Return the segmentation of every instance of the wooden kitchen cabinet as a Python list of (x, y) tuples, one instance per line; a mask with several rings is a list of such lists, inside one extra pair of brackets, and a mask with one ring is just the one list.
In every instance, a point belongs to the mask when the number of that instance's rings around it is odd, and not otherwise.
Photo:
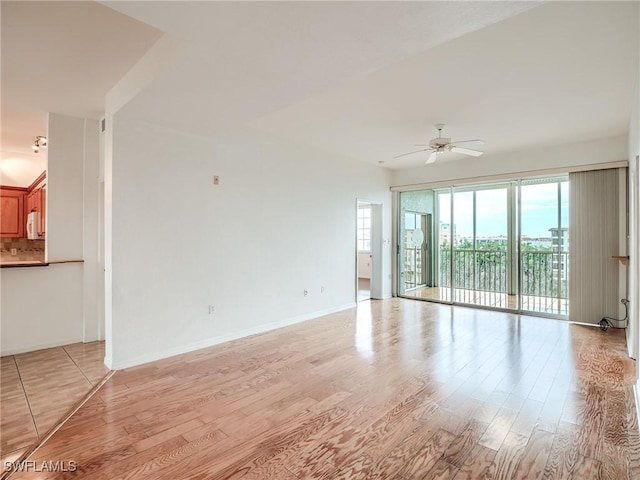
[(0, 237), (8, 237), (15, 238), (27, 236), (26, 222), (28, 214), (34, 211), (39, 212), (36, 230), (39, 239), (44, 239), (46, 235), (46, 172), (44, 172), (27, 188), (8, 186), (0, 186)]
[(46, 183), (39, 188), (40, 193), (39, 196), (39, 203), (38, 205), (40, 214), (38, 218), (38, 228), (37, 232), (39, 237), (44, 239), (46, 236)]
[[(25, 210), (26, 214), (27, 215), (36, 209), (36, 191), (32, 191), (26, 194), (26, 206)], [(26, 221), (26, 216), (25, 219)]]
[(25, 213), (25, 189), (8, 187), (0, 187), (0, 237), (21, 237), (25, 236), (25, 224), (26, 220)]
[(25, 237), (26, 235), (26, 225), (27, 215), (32, 212), (38, 212), (38, 221), (36, 227), (36, 232), (39, 238), (44, 239), (46, 236), (46, 172), (45, 172), (35, 180), (33, 184), (27, 189), (25, 215), (24, 221), (25, 225)]

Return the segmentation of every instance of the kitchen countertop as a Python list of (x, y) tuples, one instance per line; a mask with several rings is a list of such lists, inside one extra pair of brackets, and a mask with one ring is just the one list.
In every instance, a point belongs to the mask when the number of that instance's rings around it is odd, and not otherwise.
[(11, 267), (29, 267), (46, 266), (50, 265), (46, 262), (34, 260), (13, 260), (11, 261), (4, 261), (0, 262), (0, 268)]
[(0, 262), (0, 268), (25, 267), (31, 267), (48, 266), (56, 264), (83, 263), (85, 261), (81, 259), (74, 259), (72, 260), (64, 260), (48, 261), (26, 260), (14, 260), (4, 261)]

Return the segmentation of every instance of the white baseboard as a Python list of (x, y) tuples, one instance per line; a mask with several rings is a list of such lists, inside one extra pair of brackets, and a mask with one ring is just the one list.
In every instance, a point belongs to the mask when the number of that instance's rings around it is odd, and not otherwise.
[(640, 380), (639, 378), (635, 385), (634, 391), (635, 395), (636, 412), (638, 419), (638, 423), (640, 426)]
[(205, 348), (246, 337), (253, 335), (267, 332), (323, 316), (354, 308), (358, 305), (354, 302), (341, 306), (288, 318), (283, 320), (268, 323), (222, 335), (205, 339), (200, 341), (178, 346), (160, 351), (142, 355), (133, 358), (111, 363), (109, 358), (105, 358), (105, 364), (112, 370), (119, 370), (129, 368), (151, 362)]
[(45, 342), (27, 346), (2, 350), (0, 353), (0, 356), (4, 357), (5, 356), (15, 355), (49, 348), (53, 348), (76, 343), (82, 343), (83, 341), (82, 336), (74, 337), (71, 337), (59, 340), (49, 342)]
[(629, 357), (635, 359), (635, 356), (633, 350), (633, 343), (631, 337), (631, 328), (627, 327), (628, 328), (625, 328), (626, 341), (628, 352)]

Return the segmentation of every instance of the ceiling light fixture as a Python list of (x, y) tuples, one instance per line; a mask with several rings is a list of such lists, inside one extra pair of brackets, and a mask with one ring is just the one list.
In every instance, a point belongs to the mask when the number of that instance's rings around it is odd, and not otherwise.
[(37, 136), (34, 141), (32, 148), (34, 152), (34, 153), (38, 153), (40, 148), (46, 148), (47, 146), (47, 137), (43, 136)]

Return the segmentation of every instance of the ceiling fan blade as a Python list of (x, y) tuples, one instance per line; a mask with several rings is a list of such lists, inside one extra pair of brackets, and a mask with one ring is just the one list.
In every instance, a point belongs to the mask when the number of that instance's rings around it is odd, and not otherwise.
[(473, 139), (471, 140), (467, 140), (451, 142), (451, 145), (456, 145), (462, 143), (470, 143), (475, 142), (480, 144), (483, 145), (486, 143), (484, 140), (480, 139)]
[(429, 151), (431, 149), (422, 149), (420, 150), (406, 153), (398, 155), (393, 157), (394, 159), (397, 158), (418, 153), (423, 152)]
[(439, 152), (436, 150), (434, 150), (429, 156), (426, 161), (425, 164), (430, 164), (435, 162)]
[(483, 154), (484, 152), (477, 150), (465, 148), (463, 147), (451, 146), (450, 151), (457, 153), (459, 153), (472, 156), (477, 157)]

